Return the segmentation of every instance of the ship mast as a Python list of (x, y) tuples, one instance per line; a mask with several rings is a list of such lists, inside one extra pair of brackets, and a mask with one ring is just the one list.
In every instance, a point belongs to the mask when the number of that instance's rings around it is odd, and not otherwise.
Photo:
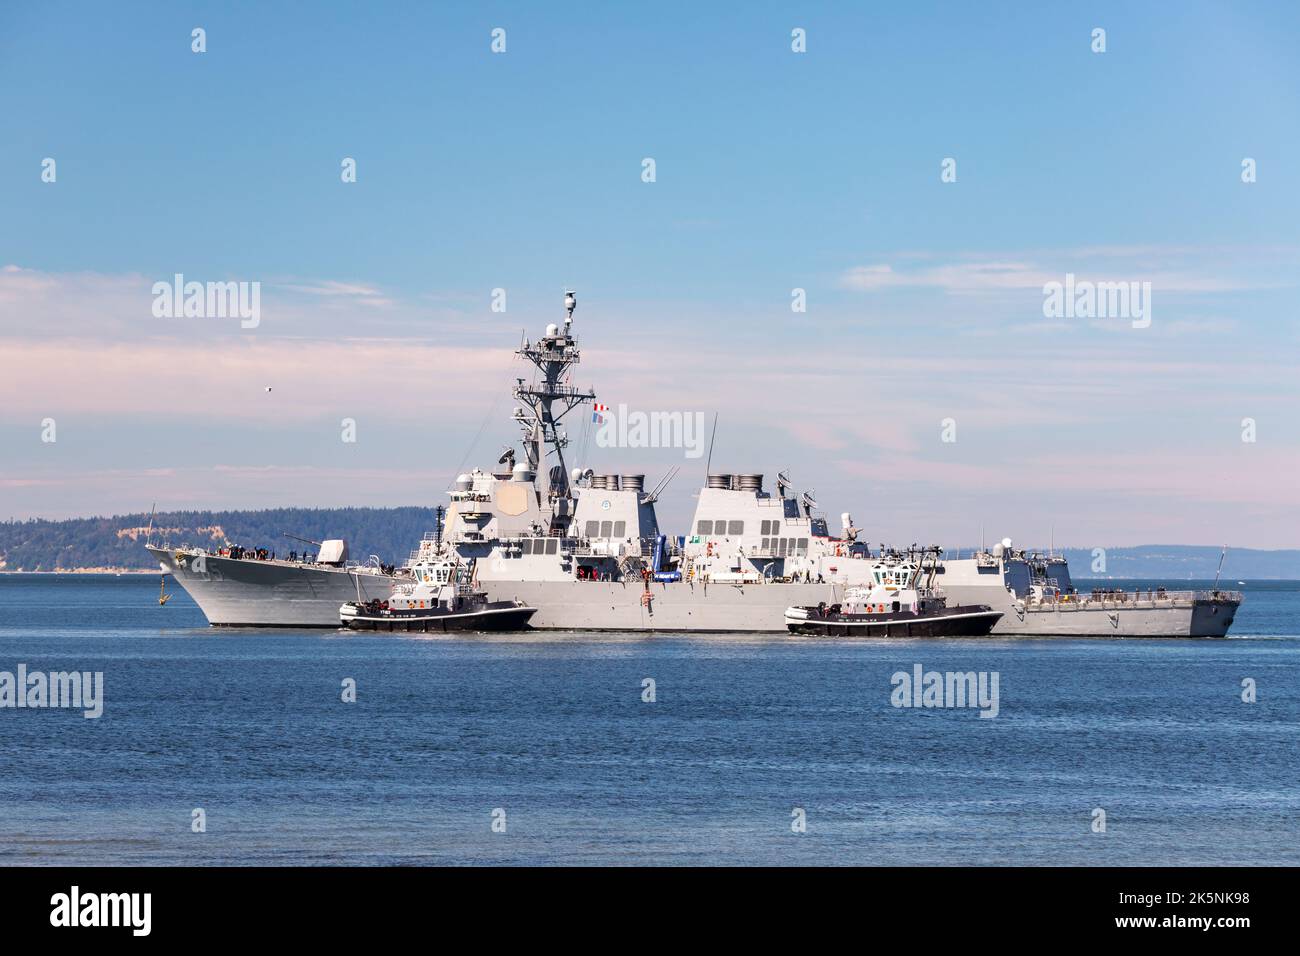
[[(580, 353), (572, 329), (573, 313), (576, 308), (576, 294), (572, 291), (565, 291), (566, 316), (562, 327), (555, 324), (548, 325), (544, 336), (534, 344), (526, 340), (517, 353), (537, 368), (540, 378), (532, 386), (520, 377), (513, 389), (513, 397), (530, 411), (518, 416), (524, 431), (523, 443), (529, 468), (536, 477), (539, 494), (544, 501), (552, 502), (552, 514), (568, 519), (568, 509), (553, 507), (558, 499), (571, 500), (569, 482), (563, 454), (568, 438), (558, 431), (558, 425), (572, 409), (595, 398), (594, 392), (581, 390), (565, 382), (566, 375), (580, 360)], [(546, 462), (546, 446), (553, 449), (557, 460), (559, 481), (553, 488)]]

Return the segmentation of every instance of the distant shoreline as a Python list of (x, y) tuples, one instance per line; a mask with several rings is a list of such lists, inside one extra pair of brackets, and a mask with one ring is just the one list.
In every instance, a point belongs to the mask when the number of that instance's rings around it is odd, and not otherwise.
[(49, 575), (53, 574), (62, 575), (101, 574), (126, 575), (155, 575), (164, 573), (156, 569), (97, 567), (97, 568), (58, 569), (48, 570), (0, 570), (0, 575)]

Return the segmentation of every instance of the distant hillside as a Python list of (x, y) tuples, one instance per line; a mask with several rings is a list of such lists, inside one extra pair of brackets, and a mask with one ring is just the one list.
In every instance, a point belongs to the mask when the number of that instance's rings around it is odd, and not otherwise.
[[(249, 547), (265, 547), (282, 554), (304, 548), (302, 543), (283, 537), (283, 531), (319, 541), (332, 536), (347, 539), (352, 558), (362, 560), (375, 553), (386, 563), (401, 564), (435, 522), (433, 508), (404, 507), (400, 508), (280, 509), (256, 511), (196, 511), (160, 513), (154, 519), (154, 540), (180, 544), (219, 546), (228, 542)], [(120, 516), (47, 521), (0, 522), (0, 571), (49, 571), (94, 568), (151, 569), (157, 566), (142, 546), (149, 521), (147, 513)], [(1162, 578), (1170, 581), (1214, 578), (1221, 548), (1214, 546), (1148, 545), (1128, 548), (1106, 548), (1106, 572), (1094, 572), (1091, 549), (1063, 548), (1074, 578)], [(1230, 548), (1223, 569), (1224, 580), (1300, 579), (1300, 550), (1268, 551)]]
[[(433, 508), (405, 507), (400, 508), (280, 509), (256, 511), (194, 511), (159, 513), (154, 518), (154, 540), (179, 545), (219, 546), (228, 542), (249, 547), (265, 547), (283, 554), (304, 549), (303, 543), (284, 537), (284, 531), (309, 539), (345, 538), (352, 558), (362, 561), (374, 553), (386, 563), (403, 563), (426, 531), (433, 530), (435, 522)], [(0, 523), (0, 571), (49, 571), (87, 568), (152, 569), (158, 565), (143, 547), (150, 518), (148, 514), (127, 515), (50, 521), (41, 519)]]
[[(1145, 545), (1136, 547), (1105, 549), (1105, 572), (1092, 571), (1094, 560), (1091, 549), (1063, 549), (1063, 553), (1069, 562), (1072, 578), (1166, 578), (1171, 580), (1214, 579), (1222, 550), (1219, 546)], [(1223, 579), (1230, 581), (1253, 579), (1300, 579), (1300, 550), (1271, 550), (1236, 549), (1229, 547), (1223, 563)]]

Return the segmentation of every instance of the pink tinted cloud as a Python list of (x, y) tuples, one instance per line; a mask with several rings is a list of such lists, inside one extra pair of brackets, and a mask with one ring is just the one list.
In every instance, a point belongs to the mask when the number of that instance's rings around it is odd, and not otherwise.
[(499, 349), (454, 347), (392, 341), (300, 341), (253, 338), (196, 344), (157, 342), (108, 345), (80, 340), (0, 341), (7, 367), (0, 420), (27, 421), (57, 414), (134, 416), (151, 423), (167, 420), (272, 420), (288, 422), (319, 417), (323, 408), (371, 409), (381, 402), (386, 416), (397, 420), (426, 417), (430, 408), (458, 411), (481, 409), (485, 397), (503, 389), (510, 363)]

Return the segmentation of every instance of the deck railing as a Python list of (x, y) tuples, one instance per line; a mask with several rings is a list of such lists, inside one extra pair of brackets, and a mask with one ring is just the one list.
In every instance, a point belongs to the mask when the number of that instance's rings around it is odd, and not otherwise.
[(1243, 597), (1242, 592), (1229, 590), (1143, 590), (1119, 592), (1121, 591), (1051, 595), (1038, 599), (1032, 598), (1026, 601), (1026, 605), (1032, 607), (1054, 607), (1063, 611), (1093, 608), (1113, 609), (1126, 607), (1153, 608), (1189, 606), (1195, 602), (1241, 603)]

